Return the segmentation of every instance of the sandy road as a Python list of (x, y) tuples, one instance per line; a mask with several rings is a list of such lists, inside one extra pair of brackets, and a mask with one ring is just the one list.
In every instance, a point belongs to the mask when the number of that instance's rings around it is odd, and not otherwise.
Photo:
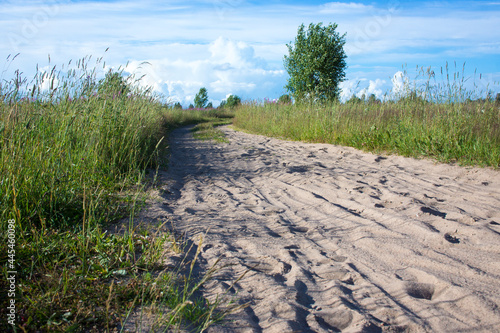
[(241, 302), (248, 302), (250, 306), (229, 318), (224, 324), (210, 328), (212, 332), (500, 332), (500, 172), (486, 169), (465, 168), (394, 156), (383, 157), (340, 146), (283, 141), (234, 131), (228, 127), (222, 127), (230, 143), (218, 144), (194, 140), (187, 128), (176, 130), (171, 137), (171, 164), (165, 181), (163, 201), (150, 209), (149, 215), (172, 219), (177, 230), (196, 242), (201, 234), (205, 234), (200, 263), (206, 268), (222, 256), (222, 262), (233, 264), (219, 272), (204, 291), (208, 297), (224, 292), (239, 275), (251, 269), (231, 290)]

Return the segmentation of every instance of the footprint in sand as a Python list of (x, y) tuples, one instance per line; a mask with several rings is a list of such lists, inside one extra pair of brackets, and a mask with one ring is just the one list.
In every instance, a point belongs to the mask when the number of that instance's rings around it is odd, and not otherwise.
[(407, 282), (405, 288), (406, 291), (409, 296), (420, 299), (432, 300), (435, 290), (435, 288), (433, 284), (425, 283), (411, 282)]
[(294, 286), (296, 290), (296, 299), (298, 303), (306, 307), (306, 308), (310, 308), (312, 304), (314, 304), (315, 303), (313, 298), (307, 293), (308, 289), (307, 285), (303, 282), (299, 280), (295, 280)]
[(347, 280), (350, 278), (350, 271), (342, 267), (330, 266), (320, 266), (314, 271), (318, 276), (324, 279), (329, 280), (338, 280), (342, 281)]
[[(263, 257), (265, 258), (253, 259), (248, 259), (242, 264), (252, 270), (272, 276), (277, 277), (281, 280), (285, 280), (282, 276), (287, 274), (291, 271), (292, 267), (291, 265), (285, 262), (269, 257)], [(278, 282), (284, 282), (280, 281)]]
[[(405, 281), (403, 285), (404, 291), (410, 296), (416, 299), (429, 300), (434, 300), (440, 297), (444, 292), (450, 288), (450, 285), (442, 280), (426, 272), (417, 269), (407, 268), (404, 273), (404, 279)], [(399, 279), (403, 278), (403, 277), (397, 275), (395, 276)]]
[[(336, 310), (324, 311), (314, 314), (314, 318), (317, 323), (321, 328), (323, 330), (338, 332), (343, 330), (350, 326), (353, 320), (353, 315), (351, 310), (347, 309), (338, 309)], [(313, 327), (316, 326), (312, 323), (311, 323)]]

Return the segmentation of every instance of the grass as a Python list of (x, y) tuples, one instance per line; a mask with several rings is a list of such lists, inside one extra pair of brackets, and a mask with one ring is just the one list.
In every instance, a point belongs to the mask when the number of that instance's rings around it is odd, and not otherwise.
[[(146, 202), (147, 171), (164, 166), (168, 132), (178, 126), (218, 120), (231, 115), (215, 111), (179, 111), (168, 108), (148, 89), (140, 89), (133, 78), (123, 79), (120, 70), (108, 73), (104, 79), (97, 80), (97, 70), (103, 61), (98, 58), (92, 67), (88, 57), (59, 70), (54, 66), (48, 74), (40, 71), (30, 82), (18, 72), (14, 80), (2, 82), (0, 86), (0, 255), (1, 274), (0, 331), (117, 331), (125, 325), (129, 315), (138, 309), (146, 311), (155, 319), (157, 328), (175, 327), (187, 322), (195, 332), (224, 317), (225, 312), (217, 311), (220, 301), (213, 303), (194, 295), (214, 271), (199, 279), (191, 275), (196, 256), (189, 262), (185, 259), (175, 268), (164, 263), (165, 256), (178, 255), (184, 245), (159, 222), (158, 226), (135, 227), (130, 223), (121, 234), (106, 231), (117, 220), (127, 217), (132, 221), (134, 215)], [(7, 279), (9, 271), (15, 271), (16, 295), (7, 297)], [(7, 323), (7, 304), (15, 299), (16, 309), (15, 327)], [(8, 222), (13, 222), (15, 246), (8, 241)]]
[(420, 86), (407, 87), (404, 94), (383, 102), (377, 101), (352, 100), (344, 103), (317, 104), (313, 103), (295, 104), (263, 103), (247, 103), (238, 109), (234, 121), (234, 125), (249, 132), (295, 140), (336, 144), (350, 146), (370, 152), (394, 154), (419, 158), (426, 157), (442, 162), (494, 167), (500, 167), (500, 103), (491, 98), (471, 99), (474, 94), (465, 90), (462, 81), (433, 85), (428, 81)]
[(227, 125), (232, 123), (233, 120), (223, 119), (220, 120), (205, 122), (196, 125), (192, 130), (194, 138), (201, 140), (212, 140), (219, 143), (227, 143), (229, 142), (225, 135), (221, 130), (216, 127), (218, 126)]

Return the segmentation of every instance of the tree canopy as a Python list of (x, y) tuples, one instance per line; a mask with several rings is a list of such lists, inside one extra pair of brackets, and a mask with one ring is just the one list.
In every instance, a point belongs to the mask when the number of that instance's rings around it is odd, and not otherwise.
[(241, 103), (241, 98), (236, 95), (231, 95), (227, 98), (226, 105), (226, 106), (230, 108), (234, 108), (240, 105)]
[(233, 109), (241, 104), (241, 98), (236, 95), (231, 95), (225, 100), (221, 101), (220, 105), (219, 106), (220, 109), (225, 108)]
[(208, 96), (207, 89), (204, 87), (202, 87), (196, 95), (194, 101), (195, 107), (198, 108), (205, 108), (208, 102)]
[(284, 57), (284, 65), (289, 75), (288, 83), (286, 87), (295, 99), (300, 101), (306, 99), (319, 100), (323, 101), (328, 100), (338, 100), (340, 93), (339, 83), (345, 80), (346, 60), (347, 57), (344, 51), (345, 39), (346, 34), (342, 35), (336, 32), (337, 24), (333, 24), (323, 27), (321, 23), (315, 24), (311, 23), (306, 31), (303, 23), (299, 28), (297, 36), (293, 45), (287, 44), (289, 55)]

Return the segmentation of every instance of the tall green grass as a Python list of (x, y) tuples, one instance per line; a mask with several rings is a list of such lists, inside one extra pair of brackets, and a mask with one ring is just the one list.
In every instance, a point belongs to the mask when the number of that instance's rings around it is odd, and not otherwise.
[[(126, 314), (141, 306), (163, 310), (158, 328), (190, 321), (199, 330), (222, 316), (214, 310), (217, 305), (202, 299), (192, 299), (192, 295), (201, 286), (192, 279), (183, 279), (180, 266), (173, 270), (163, 264), (163, 256), (179, 250), (178, 240), (159, 226), (135, 228), (131, 224), (124, 234), (110, 234), (105, 231), (108, 225), (122, 217), (130, 216), (130, 220), (146, 198), (144, 190), (146, 170), (158, 168), (164, 161), (167, 132), (176, 127), (228, 115), (198, 111), (188, 112), (171, 110), (149, 89), (141, 89), (134, 77), (122, 78), (122, 69), (107, 73), (104, 79), (98, 79), (98, 71), (103, 62), (99, 59), (89, 66), (92, 58), (88, 57), (60, 69), (55, 66), (48, 72), (39, 71), (31, 81), (16, 72), (16, 78), (0, 83), (0, 262), (2, 271), (1, 288), (0, 330), (39, 331), (109, 331), (124, 324)], [(6, 272), (16, 270), (16, 327), (6, 323), (7, 293)], [(7, 221), (15, 221), (15, 256), (8, 256)], [(14, 258), (15, 269), (7, 265)]]
[(377, 101), (351, 100), (346, 103), (312, 104), (247, 103), (237, 110), (233, 125), (250, 132), (296, 140), (329, 143), (350, 146), (367, 151), (415, 157), (429, 157), (442, 162), (454, 162), (464, 165), (490, 166), (496, 168), (500, 167), (500, 105), (491, 98), (472, 99), (476, 94), (465, 89), (465, 80), (456, 75), (451, 81), (449, 75), (440, 84), (432, 84), (429, 80), (407, 86), (403, 93), (383, 102)]

